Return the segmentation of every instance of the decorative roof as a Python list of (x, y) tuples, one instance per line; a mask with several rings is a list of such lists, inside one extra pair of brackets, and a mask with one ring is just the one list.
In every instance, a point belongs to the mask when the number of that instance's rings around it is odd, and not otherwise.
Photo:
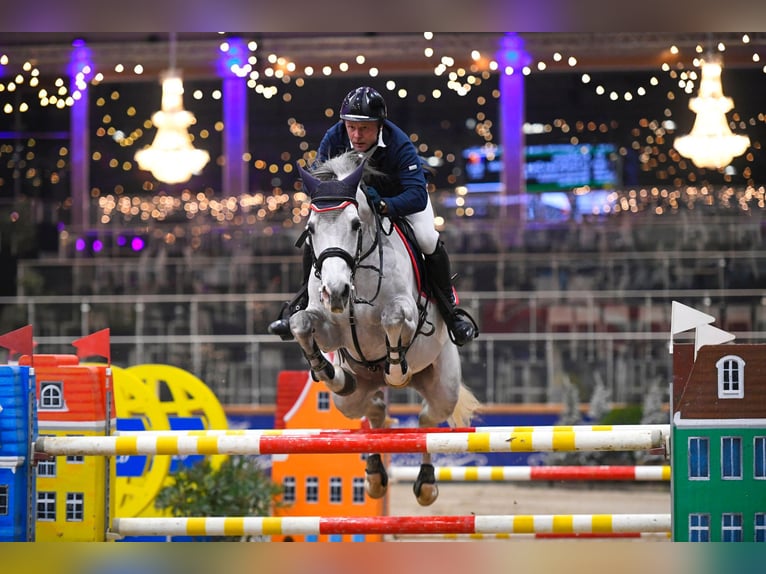
[[(699, 348), (695, 362), (693, 345), (674, 345), (673, 366), (673, 417), (682, 419), (766, 419), (766, 344), (708, 345)], [(721, 358), (732, 355), (742, 358), (745, 362), (744, 375), (744, 399), (731, 398), (721, 399), (718, 395), (718, 373), (716, 364)]]

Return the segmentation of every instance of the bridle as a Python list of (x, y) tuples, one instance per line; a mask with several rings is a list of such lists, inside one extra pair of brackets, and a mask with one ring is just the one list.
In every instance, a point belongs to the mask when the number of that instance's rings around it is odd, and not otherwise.
[[(308, 239), (311, 250), (314, 267), (314, 273), (317, 278), (322, 279), (321, 272), (324, 261), (330, 258), (336, 257), (342, 259), (349, 267), (351, 271), (351, 278), (353, 283), (357, 267), (362, 258), (362, 246), (363, 242), (362, 231), (361, 225), (357, 231), (356, 247), (353, 255), (344, 249), (339, 247), (330, 247), (325, 249), (317, 256), (309, 234)], [(322, 208), (312, 203), (310, 209), (316, 213), (325, 213), (331, 211), (342, 210), (352, 205), (357, 206), (356, 201), (352, 201), (345, 198), (337, 197), (322, 198), (323, 202), (331, 202), (338, 201), (337, 205)]]
[[(328, 247), (317, 255), (311, 240), (311, 236), (308, 231), (304, 232), (296, 245), (300, 247), (304, 241), (308, 241), (312, 256), (314, 274), (318, 279), (322, 280), (322, 267), (325, 260), (335, 257), (342, 259), (349, 266), (351, 283), (354, 294), (349, 303), (354, 303), (371, 305), (379, 295), (381, 287), (383, 275), (382, 269), (383, 263), (382, 244), (380, 240), (381, 227), (380, 218), (376, 213), (376, 231), (373, 236), (373, 240), (369, 248), (363, 252), (363, 242), (364, 230), (361, 225), (357, 231), (356, 245), (353, 255), (341, 247)], [(370, 300), (355, 297), (355, 281), (356, 273), (359, 268), (373, 269), (377, 274), (378, 278), (376, 292)], [(331, 197), (324, 196), (321, 201), (332, 204), (328, 207), (320, 207), (312, 203), (310, 209), (316, 213), (322, 213), (337, 210), (341, 210), (353, 205), (358, 208), (357, 200), (351, 200), (345, 197)], [(379, 266), (361, 264), (377, 249), (379, 256)]]
[[(360, 226), (357, 231), (356, 246), (353, 255), (344, 249), (337, 247), (328, 247), (317, 255), (313, 246), (310, 233), (306, 229), (299, 239), (299, 244), (308, 241), (311, 251), (315, 276), (321, 280), (323, 262), (332, 257), (341, 258), (349, 267), (352, 293), (349, 299), (349, 323), (355, 350), (359, 359), (355, 358), (343, 347), (339, 351), (346, 361), (361, 365), (372, 371), (377, 370), (386, 359), (386, 355), (376, 360), (370, 360), (366, 358), (362, 350), (358, 337), (355, 309), (355, 304), (361, 304), (372, 305), (380, 293), (383, 275), (383, 258), (382, 243), (380, 239), (381, 229), (380, 215), (375, 214), (376, 228), (372, 243), (367, 250), (363, 251), (364, 226)], [(374, 270), (378, 277), (376, 291), (372, 298), (368, 300), (357, 297), (355, 285), (356, 272), (360, 267)], [(357, 201), (342, 197), (323, 196), (321, 202), (330, 204), (330, 207), (320, 207), (312, 203), (310, 209), (316, 213), (322, 213), (334, 210), (344, 209), (352, 205), (358, 208)], [(361, 264), (377, 249), (379, 258), (378, 266)]]

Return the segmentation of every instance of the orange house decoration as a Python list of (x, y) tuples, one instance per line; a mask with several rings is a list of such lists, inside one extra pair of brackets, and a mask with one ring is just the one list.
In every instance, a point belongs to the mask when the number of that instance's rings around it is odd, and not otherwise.
[[(282, 486), (281, 506), (274, 513), (281, 516), (343, 516), (356, 517), (385, 515), (387, 509), (386, 498), (376, 500), (368, 497), (365, 491), (365, 455), (355, 453), (335, 454), (297, 454), (272, 456), (272, 480)], [(308, 371), (282, 371), (278, 377), (275, 429), (360, 429), (366, 427), (366, 422), (348, 419), (335, 407), (330, 393), (324, 385), (313, 381)], [(333, 542), (355, 542), (382, 541), (382, 535), (308, 535), (304, 536), (272, 536), (273, 541)]]

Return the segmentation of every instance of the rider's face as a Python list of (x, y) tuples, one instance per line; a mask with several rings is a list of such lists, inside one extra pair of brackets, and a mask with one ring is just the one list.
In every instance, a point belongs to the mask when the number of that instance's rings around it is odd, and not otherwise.
[(352, 146), (356, 151), (365, 152), (370, 149), (373, 145), (377, 143), (378, 135), (378, 121), (355, 121), (345, 120), (345, 127)]

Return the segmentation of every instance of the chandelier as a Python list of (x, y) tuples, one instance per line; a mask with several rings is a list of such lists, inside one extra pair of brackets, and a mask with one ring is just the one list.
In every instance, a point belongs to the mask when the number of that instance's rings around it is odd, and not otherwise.
[(730, 129), (725, 114), (734, 107), (733, 100), (723, 95), (721, 80), (722, 65), (720, 59), (715, 56), (701, 62), (701, 78), (698, 97), (690, 99), (689, 108), (697, 114), (692, 130), (689, 134), (675, 138), (674, 146), (681, 155), (690, 158), (697, 167), (718, 169), (728, 166), (733, 158), (743, 154), (751, 143), (747, 136), (733, 134)]
[(183, 97), (184, 89), (181, 75), (175, 70), (175, 34), (171, 32), (170, 51), (170, 69), (162, 75), (162, 94), (161, 109), (152, 115), (152, 123), (158, 129), (151, 145), (136, 152), (135, 157), (140, 169), (150, 171), (157, 180), (167, 183), (180, 183), (188, 181), (192, 175), (199, 174), (210, 158), (207, 151), (196, 149), (192, 145), (190, 135), (186, 129), (195, 122), (194, 114), (183, 109)]

